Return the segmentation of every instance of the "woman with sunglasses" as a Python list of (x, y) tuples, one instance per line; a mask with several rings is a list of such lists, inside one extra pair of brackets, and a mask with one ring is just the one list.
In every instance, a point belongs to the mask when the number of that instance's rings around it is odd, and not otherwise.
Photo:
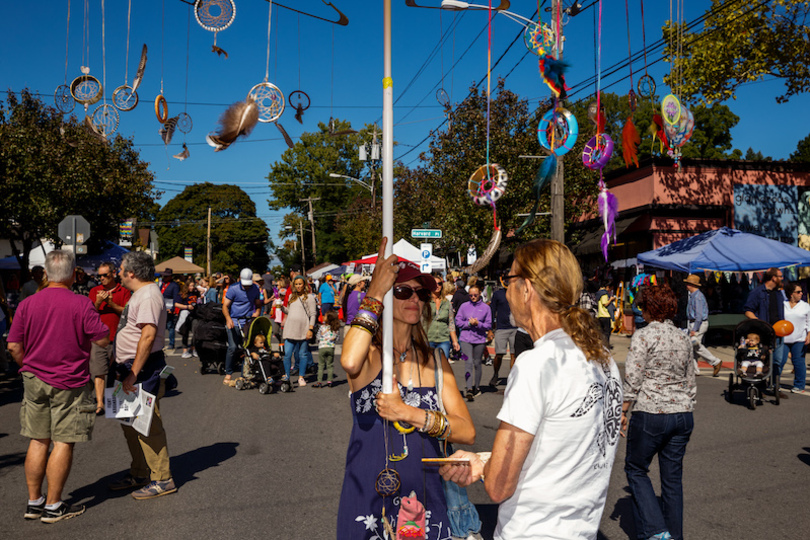
[(445, 357), (449, 359), (451, 350), (460, 351), (460, 346), (457, 337), (454, 319), (454, 315), (450, 301), (443, 294), (443, 287), (444, 283), (441, 277), (434, 276), (437, 286), (433, 292), (429, 306), (431, 314), (431, 320), (427, 332), (430, 347), (443, 353)]
[[(421, 458), (442, 457), (445, 442), (472, 444), (475, 438), (474, 426), (457, 386), (449, 362), (441, 356), (441, 377), (437, 384), (437, 368), (422, 323), (430, 314), (428, 303), (437, 283), (431, 275), (421, 273), (416, 265), (406, 261), (398, 262), (395, 254), (384, 260), (385, 239), (383, 240), (368, 291), (344, 341), (341, 364), (347, 374), (351, 392), (351, 405), (354, 421), (347, 454), (344, 480), (338, 515), (337, 539), (383, 538), (382, 508), (391, 526), (395, 527), (399, 508), (395, 501), (413, 491), (430, 515), (424, 531), (426, 539), (449, 538), (448, 506), (437, 467), (423, 464)], [(382, 394), (382, 331), (392, 332), (394, 352), (394, 393)], [(384, 469), (394, 470), (400, 484), (398, 491), (380, 497), (378, 477)], [(383, 296), (393, 287), (393, 329), (381, 329)]]
[(787, 299), (784, 303), (784, 311), (785, 319), (793, 324), (794, 331), (784, 338), (785, 345), (782, 349), (783, 353), (782, 357), (776, 359), (779, 364), (779, 372), (782, 373), (787, 361), (788, 352), (790, 353), (794, 371), (794, 381), (791, 389), (792, 393), (804, 394), (806, 382), (806, 363), (805, 359), (807, 347), (810, 342), (810, 305), (802, 299), (804, 289), (797, 283), (788, 283), (784, 288)]
[(452, 457), (469, 459), (469, 466), (443, 465), (439, 471), (445, 479), (465, 486), (482, 479), (488, 495), (499, 507), (494, 539), (536, 539), (541, 538), (594, 539), (597, 535), (619, 438), (622, 392), (619, 371), (602, 341), (596, 322), (588, 312), (577, 306), (583, 284), (581, 270), (571, 251), (563, 244), (550, 240), (536, 240), (517, 248), (509, 275), (504, 277), (510, 310), (518, 326), (525, 329), (534, 341), (534, 347), (519, 356), (510, 372), (502, 406), (497, 417), (500, 422), (491, 452), (473, 453), (459, 450)]

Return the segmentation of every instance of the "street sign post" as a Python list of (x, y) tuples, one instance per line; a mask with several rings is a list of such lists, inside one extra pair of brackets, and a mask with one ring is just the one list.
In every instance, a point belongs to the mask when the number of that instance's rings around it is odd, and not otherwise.
[(420, 244), (421, 260), (420, 271), (423, 273), (430, 273), (432, 269), (430, 260), (432, 255), (432, 244), (426, 243)]
[(79, 215), (71, 215), (62, 220), (58, 226), (58, 234), (65, 244), (72, 246), (72, 250), (75, 258), (76, 254), (86, 254), (86, 247), (81, 246), (90, 236), (90, 224), (86, 219)]
[(412, 238), (442, 238), (442, 231), (438, 229), (412, 229), (411, 234)]

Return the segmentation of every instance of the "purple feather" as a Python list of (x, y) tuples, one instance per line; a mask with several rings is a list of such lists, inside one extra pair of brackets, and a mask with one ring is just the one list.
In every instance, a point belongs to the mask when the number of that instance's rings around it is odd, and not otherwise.
[(614, 244), (616, 241), (615, 220), (618, 214), (618, 201), (616, 197), (608, 191), (604, 183), (600, 179), (600, 192), (598, 198), (598, 205), (599, 213), (603, 220), (603, 224), (605, 229), (601, 241), (601, 247), (606, 263), (608, 260), (608, 246), (612, 235)]

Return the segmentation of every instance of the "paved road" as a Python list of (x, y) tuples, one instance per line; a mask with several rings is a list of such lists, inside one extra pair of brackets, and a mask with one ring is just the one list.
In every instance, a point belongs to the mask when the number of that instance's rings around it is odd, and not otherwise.
[[(128, 469), (128, 456), (122, 433), (113, 421), (99, 419), (91, 443), (77, 445), (73, 469), (65, 492), (70, 501), (88, 505), (86, 514), (52, 526), (21, 519), (26, 497), (23, 466), (27, 441), (19, 436), (18, 414), (21, 389), (17, 379), (0, 379), (0, 539), (63, 538), (103, 539), (163, 536), (200, 539), (233, 538), (333, 539), (345, 455), (351, 423), (344, 373), (338, 369), (337, 385), (330, 389), (301, 388), (290, 394), (260, 395), (256, 390), (240, 392), (222, 385), (220, 376), (198, 374), (196, 361), (170, 356), (181, 386), (162, 402), (178, 493), (151, 501), (136, 501), (125, 494), (107, 492), (106, 484)], [(807, 506), (810, 471), (810, 397), (793, 396), (778, 406), (768, 403), (753, 411), (723, 399), (728, 377), (701, 376), (698, 380), (698, 402), (695, 431), (685, 459), (685, 532), (689, 538), (714, 539), (797, 538), (808, 530)], [(600, 531), (600, 539), (634, 538), (631, 511), (623, 470), (624, 446), (621, 442)], [(490, 449), (497, 426), (496, 415), (502, 399), (502, 391), (486, 393), (469, 406), (478, 432), (475, 450)], [(484, 535), (490, 539), (497, 511), (479, 485), (469, 491), (485, 522)], [(622, 364), (629, 339), (615, 336), (615, 357)], [(723, 358), (730, 361), (731, 351), (715, 350)], [(485, 382), (491, 375), (491, 368), (485, 368)]]

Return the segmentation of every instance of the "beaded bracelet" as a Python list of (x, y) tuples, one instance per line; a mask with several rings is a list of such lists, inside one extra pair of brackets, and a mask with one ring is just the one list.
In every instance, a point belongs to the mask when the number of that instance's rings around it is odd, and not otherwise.
[(352, 322), (352, 327), (356, 326), (362, 328), (366, 330), (373, 335), (377, 333), (379, 326), (378, 322), (366, 316), (356, 316)]
[(368, 296), (364, 298), (359, 307), (360, 310), (367, 311), (379, 316), (383, 310), (383, 306), (382, 302), (374, 298)]
[(430, 410), (425, 410), (425, 417), (424, 426), (418, 429), (420, 433), (425, 433), (429, 432), (432, 426), (433, 422), (433, 417)]
[(360, 309), (357, 314), (358, 315), (362, 315), (374, 319), (372, 320), (378, 321), (378, 319), (379, 315), (373, 312), (364, 309)]

